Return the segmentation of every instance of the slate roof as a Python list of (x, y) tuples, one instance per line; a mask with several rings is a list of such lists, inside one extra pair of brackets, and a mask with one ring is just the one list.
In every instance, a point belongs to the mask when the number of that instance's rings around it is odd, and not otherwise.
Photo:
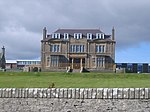
[[(99, 29), (59, 29), (54, 32), (52, 33), (60, 33), (61, 35), (61, 39), (63, 37), (64, 33), (68, 33), (70, 37), (73, 37), (74, 35), (74, 33), (81, 33), (83, 37), (86, 37), (87, 35), (87, 33), (92, 33), (93, 37), (92, 41), (94, 39), (95, 41), (96, 37), (96, 33), (103, 33), (105, 35), (105, 39), (110, 39), (111, 35), (107, 35)], [(47, 40), (52, 39), (52, 34), (47, 34), (47, 38), (41, 41), (49, 41)]]
[(81, 33), (86, 36), (88, 32), (89, 33), (93, 33), (91, 34), (96, 35), (96, 33), (104, 33), (99, 29), (59, 29), (53, 33), (60, 33), (62, 36), (64, 33), (68, 33), (68, 34), (73, 36), (75, 32), (76, 33)]

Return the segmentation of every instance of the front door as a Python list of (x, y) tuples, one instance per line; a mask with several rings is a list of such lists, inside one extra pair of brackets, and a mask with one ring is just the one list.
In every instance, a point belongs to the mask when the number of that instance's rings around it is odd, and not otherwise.
[(76, 69), (80, 69), (80, 58), (74, 58), (74, 64), (73, 68)]
[[(85, 64), (85, 58), (80, 59), (82, 58), (70, 58), (69, 60), (71, 68), (74, 69), (80, 69), (82, 64), (83, 68)], [(82, 59), (82, 63), (81, 61)]]

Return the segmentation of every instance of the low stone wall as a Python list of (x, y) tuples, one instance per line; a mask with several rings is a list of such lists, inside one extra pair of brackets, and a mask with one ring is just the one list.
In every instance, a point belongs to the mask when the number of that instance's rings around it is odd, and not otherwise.
[(148, 88), (1, 88), (0, 91), (0, 112), (121, 112), (150, 112), (150, 89)]
[(148, 88), (1, 88), (0, 91), (0, 98), (53, 98), (70, 99), (150, 99), (150, 89)]

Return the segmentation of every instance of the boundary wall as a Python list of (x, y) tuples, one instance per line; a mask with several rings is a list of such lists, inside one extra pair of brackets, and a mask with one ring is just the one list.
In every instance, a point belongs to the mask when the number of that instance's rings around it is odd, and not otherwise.
[(0, 112), (150, 112), (150, 88), (0, 88)]
[(73, 99), (150, 99), (150, 88), (1, 88), (0, 91), (0, 98), (48, 98)]

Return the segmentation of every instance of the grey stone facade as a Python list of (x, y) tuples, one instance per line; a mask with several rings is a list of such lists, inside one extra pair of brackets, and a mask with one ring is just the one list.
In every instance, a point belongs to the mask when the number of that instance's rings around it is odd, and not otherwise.
[(70, 70), (75, 70), (77, 69), (82, 71), (84, 69), (83, 68), (89, 71), (113, 71), (115, 60), (115, 31), (113, 27), (112, 31), (112, 35), (107, 35), (104, 33), (99, 29), (59, 29), (54, 32), (55, 33), (47, 34), (46, 28), (44, 28), (43, 31), (43, 38), (41, 42), (41, 61), (42, 71), (65, 71), (69, 69)]

